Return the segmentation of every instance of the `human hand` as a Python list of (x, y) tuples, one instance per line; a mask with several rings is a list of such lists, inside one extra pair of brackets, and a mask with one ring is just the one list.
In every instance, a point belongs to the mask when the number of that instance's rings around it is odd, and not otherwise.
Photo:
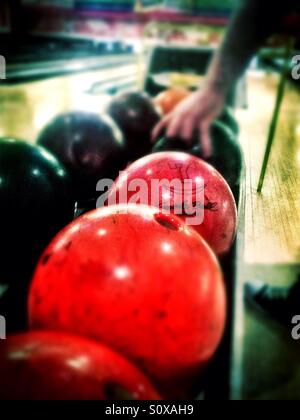
[(205, 157), (211, 156), (212, 150), (210, 135), (210, 128), (211, 124), (221, 113), (225, 103), (225, 99), (223, 94), (217, 91), (208, 84), (203, 89), (199, 90), (192, 94), (185, 100), (178, 105), (173, 112), (167, 115), (155, 128), (153, 132), (153, 139), (157, 139), (161, 132), (165, 129), (167, 137), (179, 137), (187, 142), (191, 141), (195, 132), (198, 133), (203, 152)]

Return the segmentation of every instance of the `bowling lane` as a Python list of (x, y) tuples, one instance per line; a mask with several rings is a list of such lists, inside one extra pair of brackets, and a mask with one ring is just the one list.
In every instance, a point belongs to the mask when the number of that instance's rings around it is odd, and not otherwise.
[(144, 68), (139, 59), (132, 57), (131, 64), (113, 65), (102, 70), (97, 70), (40, 81), (22, 84), (6, 85), (0, 85), (0, 136), (11, 136), (28, 140), (33, 143), (38, 133), (46, 123), (59, 113), (76, 109), (97, 112), (101, 112), (108, 98), (108, 93), (115, 88), (138, 87), (142, 86), (142, 77)]
[(277, 133), (270, 161), (262, 195), (256, 193), (267, 136), (269, 124), (273, 111), (279, 77), (273, 74), (251, 73), (248, 78), (249, 88), (249, 109), (237, 112), (241, 126), (241, 141), (244, 149), (247, 171), (240, 217), (238, 268), (236, 298), (236, 311), (232, 382), (232, 397), (236, 399), (299, 399), (300, 367), (299, 345), (291, 339), (290, 333), (280, 329), (276, 324), (268, 323), (245, 307), (243, 300), (243, 289), (245, 282), (260, 279), (272, 285), (287, 286), (292, 284), (300, 271), (299, 259), (300, 241), (299, 237), (300, 219), (300, 191), (298, 187), (300, 180), (299, 161), (300, 149), (300, 93), (291, 85), (287, 87), (282, 109)]
[(256, 193), (267, 136), (268, 127), (273, 111), (278, 80), (276, 75), (263, 76), (258, 73), (250, 77), (249, 84), (250, 108), (246, 111), (239, 111), (239, 117), (242, 128), (241, 139), (243, 143), (247, 165), (245, 232), (245, 259), (248, 264), (271, 264), (298, 263), (300, 256), (300, 239), (298, 234), (300, 227), (300, 191), (298, 187), (300, 180), (300, 94), (292, 85), (288, 86), (283, 103), (277, 132), (262, 195)]

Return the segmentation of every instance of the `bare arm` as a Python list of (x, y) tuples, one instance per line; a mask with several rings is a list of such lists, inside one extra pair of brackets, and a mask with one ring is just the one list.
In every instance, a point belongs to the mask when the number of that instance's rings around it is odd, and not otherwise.
[(293, 6), (294, 0), (275, 1), (261, 0), (241, 0), (240, 4), (231, 21), (230, 25), (220, 49), (216, 54), (208, 72), (208, 80), (216, 89), (226, 93), (233, 87), (237, 79), (241, 76), (248, 66), (251, 59), (268, 38), (277, 31), (279, 31), (281, 21), (283, 17)]
[(174, 112), (167, 116), (154, 130), (154, 137), (156, 137), (162, 129), (166, 129), (169, 137), (179, 136), (188, 141), (192, 136), (195, 129), (199, 131), (201, 142), (206, 155), (211, 154), (211, 145), (209, 135), (209, 128), (211, 124), (220, 114), (224, 106), (227, 94), (248, 66), (251, 59), (268, 38), (279, 29), (282, 17), (292, 9), (297, 0), (278, 0), (274, 1), (266, 0), (241, 0), (239, 6), (234, 14), (222, 44), (215, 56), (208, 71), (207, 79), (205, 85), (177, 107)]

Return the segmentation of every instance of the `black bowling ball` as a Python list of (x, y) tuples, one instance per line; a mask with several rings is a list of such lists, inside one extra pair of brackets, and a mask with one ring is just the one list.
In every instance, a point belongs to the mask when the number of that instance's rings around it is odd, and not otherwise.
[(12, 139), (0, 139), (0, 230), (1, 234), (0, 267), (0, 315), (6, 315), (9, 329), (24, 325), (25, 310), (27, 287), (36, 264), (41, 254), (52, 238), (73, 219), (74, 207), (74, 202), (72, 198), (69, 177), (65, 169), (52, 155), (42, 148), (30, 145), (24, 142)]
[(161, 116), (154, 102), (150, 96), (143, 92), (133, 91), (135, 92), (126, 92), (115, 96), (108, 105), (107, 110), (108, 113), (118, 125), (123, 133), (125, 138), (128, 161), (134, 161), (151, 152), (152, 147), (151, 136), (153, 129), (160, 120)]
[(115, 179), (126, 165), (125, 148), (124, 140), (121, 132), (117, 126), (109, 116), (104, 115), (100, 116), (96, 114), (87, 112), (70, 112), (57, 117), (48, 124), (40, 134), (38, 138), (37, 143), (45, 147), (59, 159), (67, 169), (71, 175), (74, 194), (75, 198), (80, 201), (89, 200), (96, 196), (96, 186), (98, 181), (104, 178)]
[(204, 157), (199, 138), (196, 133), (190, 141), (185, 141), (179, 138), (172, 138), (162, 137), (153, 147), (152, 151), (153, 153), (165, 151), (180, 151), (189, 153), (202, 159), (216, 168), (223, 176), (234, 191), (239, 187), (240, 179), (243, 167), (243, 157), (241, 149), (233, 132), (233, 131), (220, 121), (215, 121), (211, 126), (210, 134), (212, 142), (212, 155), (208, 158)]

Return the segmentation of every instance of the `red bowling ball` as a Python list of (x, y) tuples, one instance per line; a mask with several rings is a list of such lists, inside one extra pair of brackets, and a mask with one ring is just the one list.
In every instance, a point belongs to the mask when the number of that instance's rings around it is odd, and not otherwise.
[[(218, 256), (227, 253), (230, 249), (236, 234), (237, 218), (237, 211), (235, 201), (229, 186), (221, 175), (211, 166), (198, 158), (185, 153), (175, 152), (163, 152), (147, 156), (135, 162), (126, 169), (116, 181), (110, 193), (108, 203), (121, 203), (128, 202), (132, 204), (138, 190), (140, 198), (138, 204), (156, 205), (164, 209), (164, 196), (169, 197), (170, 211), (180, 215), (187, 222), (191, 223), (193, 227), (208, 243)], [(192, 208), (202, 210), (202, 217), (191, 219), (191, 212)], [(145, 194), (141, 195), (139, 187), (142, 181), (148, 186)], [(163, 186), (158, 190), (154, 190), (153, 180), (161, 182)], [(175, 180), (180, 183), (178, 188), (167, 183)], [(190, 207), (188, 215), (185, 210), (184, 201)], [(189, 188), (184, 188), (184, 182), (190, 181)], [(182, 191), (178, 194), (179, 186), (182, 186)], [(156, 204), (153, 203), (153, 197), (156, 197)]]
[(0, 343), (0, 400), (120, 400), (124, 399), (155, 400), (160, 398), (146, 377), (122, 357), (105, 347), (81, 337), (49, 332), (32, 332), (13, 336)]
[(64, 331), (86, 336), (110, 347), (132, 361), (151, 378), (159, 390), (164, 391), (173, 386), (177, 389), (187, 384), (191, 385), (193, 380), (214, 355), (222, 337), (226, 315), (226, 300), (223, 279), (217, 260), (211, 250), (199, 235), (175, 216), (161, 214), (156, 208), (123, 205), (95, 210), (78, 219), (63, 231), (50, 245), (41, 259), (32, 282), (29, 300), (29, 315), (31, 328)]

